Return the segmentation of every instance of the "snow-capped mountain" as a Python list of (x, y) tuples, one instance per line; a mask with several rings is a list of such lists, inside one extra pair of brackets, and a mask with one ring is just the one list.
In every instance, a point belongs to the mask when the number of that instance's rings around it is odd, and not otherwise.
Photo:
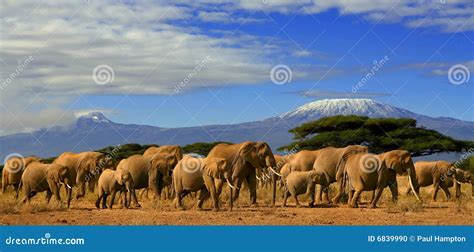
[(447, 117), (435, 118), (417, 114), (407, 110), (368, 99), (329, 99), (308, 103), (284, 114), (259, 121), (228, 125), (213, 125), (179, 128), (164, 128), (153, 126), (116, 123), (108, 119), (101, 112), (94, 112), (79, 115), (74, 124), (66, 127), (54, 127), (47, 129), (41, 129), (31, 133), (22, 133), (0, 137), (0, 154), (4, 157), (11, 153), (19, 153), (25, 156), (33, 154), (44, 157), (54, 156), (65, 151), (77, 152), (98, 149), (106, 146), (129, 143), (150, 144), (154, 143), (159, 145), (172, 144), (183, 145), (198, 142), (208, 142), (219, 141), (240, 142), (246, 140), (258, 140), (268, 142), (273, 150), (292, 141), (292, 136), (288, 130), (305, 122), (316, 120), (322, 117), (338, 115), (360, 115), (372, 117), (407, 117), (416, 119), (419, 125), (436, 130), (457, 139), (468, 140), (474, 140), (474, 122), (469, 122)]
[(416, 114), (404, 109), (399, 108), (389, 105), (380, 103), (370, 99), (326, 99), (305, 104), (292, 111), (285, 113), (279, 117), (286, 120), (292, 120), (297, 119), (302, 120), (319, 118), (336, 115), (359, 115), (371, 117), (393, 117), (397, 118), (406, 117), (415, 117)]

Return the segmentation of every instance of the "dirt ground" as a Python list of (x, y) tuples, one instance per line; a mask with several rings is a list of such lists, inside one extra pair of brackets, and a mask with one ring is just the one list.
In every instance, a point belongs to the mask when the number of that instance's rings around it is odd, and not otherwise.
[[(248, 194), (244, 192), (232, 212), (224, 205), (219, 212), (210, 211), (210, 202), (206, 202), (204, 212), (191, 209), (185, 211), (175, 210), (170, 201), (163, 200), (158, 204), (146, 199), (141, 200), (142, 208), (123, 209), (97, 210), (94, 205), (95, 195), (91, 193), (79, 201), (73, 200), (71, 209), (59, 207), (57, 203), (45, 204), (43, 195), (37, 195), (30, 205), (22, 205), (13, 199), (13, 193), (0, 195), (0, 225), (7, 225), (473, 225), (474, 200), (470, 197), (471, 185), (466, 185), (463, 189), (463, 196), (461, 200), (446, 202), (444, 193), (439, 193), (437, 202), (430, 201), (430, 190), (426, 188), (422, 189), (423, 203), (418, 203), (413, 196), (401, 195), (398, 203), (391, 203), (388, 189), (386, 189), (377, 209), (365, 208), (370, 196), (367, 192), (362, 195), (362, 203), (359, 209), (348, 208), (346, 204), (334, 205), (319, 205), (315, 208), (302, 207), (295, 209), (293, 200), (289, 200), (289, 207), (282, 208), (280, 199), (276, 207), (269, 207), (269, 189), (261, 189), (258, 199), (259, 207), (248, 207)], [(195, 200), (188, 198), (185, 202), (186, 208), (192, 208)], [(306, 202), (305, 196), (301, 195), (300, 203)], [(401, 187), (399, 192), (403, 192), (405, 188)]]

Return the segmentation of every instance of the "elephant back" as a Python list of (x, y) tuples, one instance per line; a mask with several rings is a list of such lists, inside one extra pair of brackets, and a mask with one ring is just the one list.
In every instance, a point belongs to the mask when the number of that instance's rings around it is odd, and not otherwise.
[(129, 157), (120, 161), (117, 167), (117, 170), (120, 169), (130, 172), (134, 185), (134, 189), (144, 188), (148, 187), (148, 173), (150, 169), (151, 164), (149, 158), (141, 155), (133, 155)]

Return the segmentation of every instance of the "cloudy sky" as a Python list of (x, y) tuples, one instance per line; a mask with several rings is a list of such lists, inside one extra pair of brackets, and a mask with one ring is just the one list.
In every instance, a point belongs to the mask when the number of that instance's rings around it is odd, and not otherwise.
[(291, 110), (307, 102), (329, 98), (369, 98), (431, 116), (447, 116), (474, 121), (473, 95), (474, 47), (474, 3), (470, 0), (403, 0), (395, 1), (299, 0), (272, 0), (238, 1), (216, 0), (192, 1), (25, 1), (1, 1), (0, 16), (0, 81), (0, 135), (32, 130), (43, 127), (68, 124), (76, 115), (90, 111), (103, 111), (112, 121), (170, 127), (233, 123), (262, 119)]

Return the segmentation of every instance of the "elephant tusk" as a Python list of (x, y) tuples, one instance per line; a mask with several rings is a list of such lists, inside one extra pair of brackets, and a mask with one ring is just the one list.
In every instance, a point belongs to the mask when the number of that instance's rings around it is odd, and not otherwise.
[(460, 182), (456, 180), (456, 183), (460, 185), (461, 185), (461, 182)]
[(230, 183), (228, 179), (226, 179), (228, 186), (233, 189), (238, 189), (238, 188), (234, 186)]
[(280, 174), (271, 167), (268, 167), (273, 173), (281, 177), (283, 176)]
[(256, 174), (256, 179), (259, 181), (261, 181), (260, 177), (257, 175)]
[(68, 189), (69, 189), (73, 188), (67, 183), (65, 184)]
[(412, 190), (414, 194), (418, 201), (421, 201), (417, 193), (414, 188), (411, 177), (410, 173), (408, 176), (409, 180), (409, 183)]

